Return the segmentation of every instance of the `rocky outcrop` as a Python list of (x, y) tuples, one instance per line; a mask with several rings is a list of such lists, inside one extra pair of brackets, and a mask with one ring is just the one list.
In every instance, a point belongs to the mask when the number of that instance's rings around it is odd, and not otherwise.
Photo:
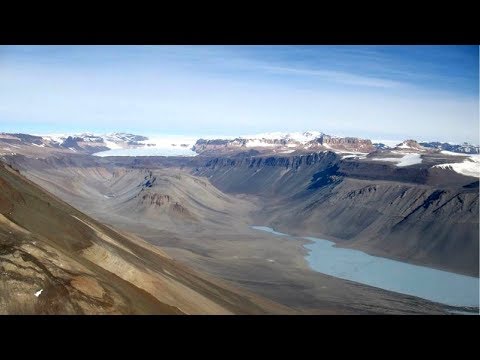
[(310, 145), (319, 144), (336, 150), (358, 152), (369, 153), (376, 150), (370, 139), (362, 139), (354, 137), (343, 137), (345, 138), (338, 137), (334, 137), (327, 135), (322, 135), (322, 136), (307, 144)]
[(192, 148), (192, 150), (198, 153), (202, 153), (208, 151), (224, 151), (231, 147), (237, 147), (244, 146), (244, 143), (240, 141), (236, 142), (236, 141), (217, 139), (211, 140), (199, 139)]
[(378, 150), (385, 150), (390, 149), (390, 147), (383, 143), (373, 143), (372, 145)]
[(82, 141), (82, 138), (76, 137), (68, 136), (61, 144), (62, 147), (67, 148), (73, 148), (77, 150), (79, 150), (81, 149), (78, 144), (79, 141)]
[(170, 203), (171, 199), (172, 198), (168, 195), (164, 194), (152, 193), (146, 193), (148, 194), (144, 194), (141, 196), (142, 202), (159, 207)]
[(33, 144), (40, 145), (44, 142), (43, 141), (42, 137), (25, 134), (16, 133), (14, 134), (10, 134), (15, 137), (16, 137), (22, 141), (23, 142)]
[(105, 151), (109, 149), (103, 141), (103, 140), (99, 141), (95, 138), (87, 141), (81, 137), (76, 137), (68, 136), (61, 144), (60, 146), (66, 149), (73, 150), (84, 153), (88, 154), (92, 154), (98, 152)]
[(125, 133), (114, 133), (112, 134), (102, 136), (103, 141), (110, 141), (115, 143), (124, 144), (132, 146), (136, 146), (155, 145), (153, 144), (145, 144), (141, 142), (149, 140), (149, 138), (145, 136)]
[(419, 144), (416, 140), (408, 139), (397, 145), (394, 149), (398, 151), (409, 152), (423, 152), (427, 150), (427, 149)]

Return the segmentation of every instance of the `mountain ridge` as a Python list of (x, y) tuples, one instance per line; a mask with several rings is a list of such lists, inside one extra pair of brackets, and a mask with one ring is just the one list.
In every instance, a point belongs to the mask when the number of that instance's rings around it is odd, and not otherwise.
[(466, 154), (480, 154), (480, 146), (465, 143), (461, 144), (442, 143), (437, 141), (427, 142), (418, 142), (414, 140), (406, 140), (394, 147), (379, 143), (373, 144), (371, 140), (357, 137), (344, 137), (329, 135), (319, 131), (312, 131), (284, 133), (276, 132), (253, 135), (222, 138), (191, 138), (186, 139), (165, 137), (161, 138), (120, 132), (105, 134), (83, 133), (79, 134), (35, 135), (16, 133), (0, 133), (0, 144), (5, 143), (2, 150), (15, 150), (11, 148), (20, 145), (48, 148), (53, 150), (91, 154), (99, 153), (108, 150), (168, 147), (173, 148), (178, 147), (189, 148), (198, 154), (229, 153), (248, 151), (257, 151), (261, 153), (285, 153), (331, 150), (339, 152), (368, 154), (377, 150), (395, 149), (409, 141), (415, 142), (417, 149), (436, 151), (447, 151)]

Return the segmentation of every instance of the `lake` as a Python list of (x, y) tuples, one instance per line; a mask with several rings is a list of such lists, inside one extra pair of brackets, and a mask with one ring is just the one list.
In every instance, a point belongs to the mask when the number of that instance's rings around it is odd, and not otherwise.
[[(468, 276), (402, 262), (380, 257), (373, 256), (358, 250), (334, 247), (334, 242), (313, 237), (305, 237), (310, 243), (303, 245), (309, 252), (306, 259), (313, 270), (321, 273), (387, 290), (410, 295), (452, 306), (479, 307), (479, 278)], [(289, 235), (276, 232), (272, 228), (254, 225), (254, 229), (271, 233), (278, 236), (289, 236)]]

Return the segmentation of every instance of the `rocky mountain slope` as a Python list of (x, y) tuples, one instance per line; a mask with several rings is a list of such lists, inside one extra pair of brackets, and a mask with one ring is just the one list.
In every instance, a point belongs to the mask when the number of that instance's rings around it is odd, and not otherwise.
[(399, 144), (395, 146), (394, 150), (400, 151), (411, 152), (423, 152), (428, 151), (428, 149), (419, 144), (416, 140), (408, 139)]
[(175, 261), (158, 248), (129, 233), (121, 232), (100, 223), (68, 205), (31, 182), (7, 165), (0, 164), (0, 270), (2, 274), (0, 281), (0, 313), (7, 314), (184, 314), (283, 313), (291, 310), (260, 297), (235, 288), (224, 282), (194, 271)]
[(20, 169), (25, 169), (29, 177), (52, 191), (62, 195), (65, 200), (76, 205), (83, 210), (94, 210), (95, 217), (110, 218), (116, 217), (118, 221), (138, 226), (153, 222), (164, 230), (173, 231), (180, 229), (184, 232), (201, 233), (206, 223), (213, 229), (218, 225), (241, 224), (241, 220), (232, 219), (232, 213), (238, 214), (248, 212), (249, 204), (231, 197), (221, 192), (207, 181), (192, 176), (184, 172), (155, 169), (131, 169), (120, 167), (103, 166), (99, 158), (100, 162), (84, 163), (80, 165), (67, 164), (56, 162), (49, 164), (42, 160), (38, 160), (34, 163), (20, 165)]
[[(463, 165), (466, 157), (428, 152), (412, 152), (412, 143), (409, 148), (383, 151), (378, 150), (368, 155), (350, 157), (330, 151), (317, 152), (303, 155), (251, 156), (244, 154), (224, 157), (166, 158), (159, 157), (95, 159), (95, 161), (70, 157), (36, 165), (26, 157), (19, 166), (45, 180), (55, 178), (54, 184), (65, 188), (68, 195), (73, 185), (86, 198), (98, 189), (103, 189), (99, 196), (121, 193), (117, 189), (123, 189), (125, 195), (106, 199), (102, 203), (102, 212), (117, 213), (135, 219), (140, 223), (156, 218), (165, 229), (174, 230), (178, 227), (202, 230), (203, 220), (212, 225), (216, 223), (238, 223), (224, 214), (237, 213), (235, 207), (249, 211), (250, 207), (237, 199), (228, 199), (228, 194), (252, 195), (261, 199), (261, 210), (253, 217), (275, 227), (288, 227), (289, 232), (302, 229), (304, 235), (316, 235), (344, 240), (341, 246), (356, 246), (375, 254), (442, 268), (467, 274), (478, 274), (478, 212), (478, 178), (454, 171), (449, 164)], [(106, 178), (91, 183), (96, 177), (90, 171), (87, 176), (75, 173), (73, 168), (86, 166), (97, 173), (92, 166), (134, 168), (118, 178), (116, 183)], [(224, 194), (217, 194), (209, 183), (205, 187), (193, 178), (173, 172), (167, 169), (182, 169), (194, 175), (206, 178)], [(79, 199), (73, 196), (67, 200), (78, 204)], [(89, 187), (83, 190), (83, 184), (90, 183)], [(90, 205), (86, 199), (85, 210)], [(73, 175), (65, 175), (65, 169)]]
[[(198, 270), (221, 278), (303, 313), (333, 314), (356, 313), (444, 313), (443, 306), (420, 299), (353, 283), (318, 273), (309, 269), (305, 259), (305, 239), (282, 239), (253, 230), (249, 226), (263, 220), (258, 211), (266, 205), (264, 197), (223, 193), (206, 178), (188, 174), (195, 169), (185, 163), (202, 159), (141, 158), (131, 159), (129, 164), (124, 163), (129, 159), (123, 158), (124, 166), (109, 159), (78, 155), (67, 155), (61, 157), (42, 159), (15, 156), (7, 159), (38, 184), (102, 222), (140, 236), (155, 246), (160, 246), (169, 256)], [(180, 203), (195, 219), (174, 210), (172, 205)], [(147, 169), (145, 164), (154, 165), (152, 169)]]
[[(137, 157), (96, 157), (77, 151), (49, 152), (47, 147), (29, 145), (35, 152), (18, 155), (5, 154), (0, 157), (26, 174), (29, 178), (97, 220), (140, 235), (149, 242), (168, 251), (169, 255), (187, 262), (200, 271), (205, 271), (233, 282), (286, 305), (317, 311), (364, 312), (370, 306), (381, 306), (369, 287), (353, 287), (340, 280), (329, 280), (307, 269), (301, 240), (285, 241), (252, 232), (249, 228), (251, 224), (270, 226), (289, 234), (320, 237), (337, 241), (337, 246), (357, 248), (372, 254), (478, 277), (478, 184), (480, 169), (476, 156), (428, 148), (413, 140), (407, 140), (393, 147), (377, 148), (360, 153), (360, 143), (355, 139), (348, 149), (339, 147), (349, 143), (347, 138), (333, 146), (325, 139), (310, 151), (298, 150), (321, 135), (313, 134), (293, 139), (284, 136), (278, 144), (278, 135), (271, 135), (269, 146), (247, 146), (248, 142), (228, 142), (220, 144), (218, 149), (203, 151), (196, 157), (141, 156)], [(395, 298), (382, 295), (384, 311), (398, 311)], [(402, 311), (412, 311), (412, 299), (402, 299)], [(348, 309), (343, 306), (347, 298), (353, 301)]]
[(439, 159), (426, 157), (421, 164), (399, 167), (389, 162), (379, 163), (368, 157), (362, 160), (343, 159), (332, 151), (318, 154), (286, 157), (246, 157), (240, 160), (218, 158), (210, 160), (203, 166), (195, 169), (194, 174), (207, 177), (216, 186), (225, 192), (251, 194), (262, 197), (265, 205), (257, 215), (266, 224), (286, 232), (307, 236), (317, 235), (340, 240), (342, 246), (357, 247), (379, 255), (430, 265), (463, 273), (478, 276), (478, 239), (479, 213), (478, 178), (461, 175), (431, 166)]
[(147, 141), (148, 137), (124, 133), (115, 133), (104, 135), (97, 135), (90, 133), (86, 133), (74, 135), (47, 135), (43, 136), (14, 133), (10, 134), (6, 133), (0, 133), (0, 153), (13, 154), (11, 153), (28, 154), (47, 154), (63, 152), (66, 153), (76, 153), (91, 154), (111, 149), (126, 148), (147, 147), (156, 145)]

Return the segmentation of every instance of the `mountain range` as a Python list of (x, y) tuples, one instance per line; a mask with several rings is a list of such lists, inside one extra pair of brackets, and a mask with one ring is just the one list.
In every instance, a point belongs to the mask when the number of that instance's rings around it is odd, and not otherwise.
[[(0, 133), (0, 264), (7, 275), (0, 283), (0, 313), (250, 313), (369, 314), (373, 313), (438, 314), (449, 312), (448, 306), (423, 299), (345, 280), (313, 271), (305, 260), (307, 235), (334, 241), (337, 247), (360, 250), (372, 255), (478, 278), (479, 192), (480, 163), (478, 154), (467, 153), (467, 146), (450, 149), (434, 147), (409, 139), (392, 146), (382, 146), (367, 139), (336, 137), (311, 131), (303, 133), (275, 133), (224, 139), (156, 139), (132, 134), (39, 136)], [(198, 156), (116, 156), (115, 149), (146, 149), (166, 147), (190, 149)], [(269, 226), (293, 237), (278, 237), (252, 230), (251, 225)], [(107, 156), (91, 156), (105, 151)]]
[[(25, 134), (0, 133), (0, 144), (4, 143), (2, 150), (10, 150), (14, 153), (17, 146), (31, 146), (44, 147), (52, 149), (92, 154), (115, 149), (130, 149), (156, 147), (176, 147), (189, 148), (198, 154), (229, 153), (248, 151), (255, 153), (289, 154), (295, 152), (310, 152), (328, 150), (339, 152), (358, 153), (367, 154), (379, 150), (398, 148), (404, 143), (399, 142), (396, 147), (390, 147), (382, 143), (374, 143), (370, 140), (353, 137), (340, 137), (328, 135), (317, 131), (309, 131), (301, 133), (268, 133), (224, 139), (204, 139), (200, 138), (193, 142), (189, 139), (185, 141), (178, 139), (172, 139), (169, 143), (168, 138), (159, 140), (145, 136), (125, 133), (114, 133), (102, 135), (87, 133), (72, 135), (51, 135), (37, 136)], [(480, 146), (466, 143), (460, 144), (443, 143), (436, 141), (419, 143), (414, 140), (406, 140), (416, 144), (415, 146), (420, 150), (424, 149), (432, 151), (447, 151), (466, 154), (480, 154)]]

